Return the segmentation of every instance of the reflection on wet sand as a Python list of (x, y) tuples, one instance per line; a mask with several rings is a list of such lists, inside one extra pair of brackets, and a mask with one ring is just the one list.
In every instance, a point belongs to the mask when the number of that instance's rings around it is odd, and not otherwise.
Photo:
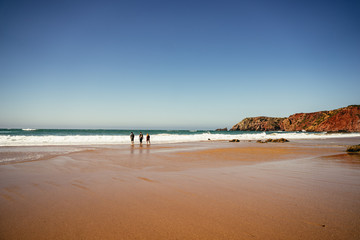
[(342, 153), (344, 154), (339, 154), (327, 156), (322, 157), (322, 159), (334, 162), (334, 163), (343, 164), (347, 164), (352, 166), (350, 167), (360, 168), (360, 153)]
[(133, 154), (134, 154), (134, 145), (131, 145), (130, 149), (130, 153)]

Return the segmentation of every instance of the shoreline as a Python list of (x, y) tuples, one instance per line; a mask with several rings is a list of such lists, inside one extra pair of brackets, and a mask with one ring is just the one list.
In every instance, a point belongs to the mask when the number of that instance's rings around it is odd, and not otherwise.
[[(335, 140), (299, 140), (286, 143), (271, 143), (261, 144), (253, 142), (230, 143), (216, 141), (174, 144), (134, 145), (83, 146), (79, 151), (64, 153), (69, 147), (45, 147), (44, 152), (58, 149), (58, 154), (42, 160), (0, 165), (0, 239), (177, 239), (358, 239), (360, 235), (360, 160), (360, 154), (351, 155), (345, 152), (345, 146), (360, 139)], [(12, 147), (14, 151), (22, 149), (24, 153), (35, 152), (43, 147)]]
[[(86, 145), (116, 145), (121, 144), (128, 145), (130, 140), (128, 131), (120, 130), (64, 130), (48, 129), (46, 130), (41, 130), (27, 131), (19, 130), (0, 132), (0, 146), (64, 146), (69, 145), (73, 146)], [(150, 130), (152, 144), (190, 143), (195, 143), (201, 141), (207, 142), (210, 138), (211, 141), (228, 141), (234, 139), (238, 139), (242, 141), (250, 141), (263, 140), (267, 138), (285, 138), (291, 141), (296, 140), (307, 140), (311, 139), (318, 140), (344, 138), (360, 138), (360, 133), (334, 133), (330, 134), (324, 133), (285, 132), (229, 132), (207, 131), (198, 131), (194, 132), (190, 131), (162, 131)]]

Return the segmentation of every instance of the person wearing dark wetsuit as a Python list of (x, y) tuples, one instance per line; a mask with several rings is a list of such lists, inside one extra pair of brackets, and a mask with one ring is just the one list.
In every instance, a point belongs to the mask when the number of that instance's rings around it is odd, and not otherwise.
[(146, 136), (146, 142), (149, 146), (150, 142), (150, 135), (148, 133)]
[(142, 144), (143, 136), (144, 135), (140, 132), (139, 136), (140, 144)]
[(131, 143), (134, 144), (134, 133), (132, 131), (130, 135)]

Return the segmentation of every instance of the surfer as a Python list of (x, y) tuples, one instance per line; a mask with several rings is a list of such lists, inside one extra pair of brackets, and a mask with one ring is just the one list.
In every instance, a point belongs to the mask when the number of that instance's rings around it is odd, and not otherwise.
[(132, 146), (134, 143), (134, 134), (132, 131), (130, 135), (131, 142)]
[(148, 146), (150, 143), (150, 136), (147, 132), (146, 138), (146, 142)]
[(140, 144), (142, 144), (143, 136), (142, 132), (140, 132), (139, 136)]

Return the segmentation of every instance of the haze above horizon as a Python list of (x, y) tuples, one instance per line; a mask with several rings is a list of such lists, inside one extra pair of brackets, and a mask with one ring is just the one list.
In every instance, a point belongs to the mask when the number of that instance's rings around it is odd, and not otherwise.
[(5, 0), (0, 2), (0, 128), (86, 128), (147, 129), (212, 129), (232, 126), (244, 118), (258, 116), (286, 117), (297, 112), (311, 112), (334, 109), (360, 103), (360, 1), (354, 1), (135, 1), (31, 1)]

